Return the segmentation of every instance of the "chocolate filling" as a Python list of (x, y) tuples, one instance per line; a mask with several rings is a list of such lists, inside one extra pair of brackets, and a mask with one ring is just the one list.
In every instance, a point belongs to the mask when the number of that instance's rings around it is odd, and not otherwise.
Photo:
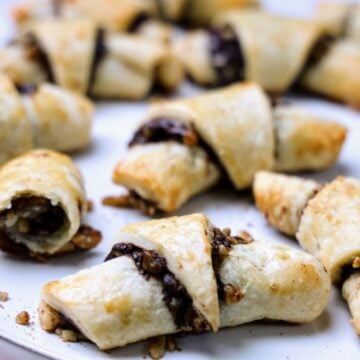
[(213, 67), (216, 73), (217, 80), (215, 86), (225, 86), (238, 81), (244, 80), (245, 76), (245, 61), (239, 41), (235, 33), (229, 26), (219, 29), (213, 29), (209, 30), (210, 42), (210, 53)]
[(24, 38), (24, 44), (27, 50), (27, 57), (31, 60), (38, 62), (42, 67), (44, 71), (47, 75), (48, 81), (55, 83), (55, 78), (51, 68), (51, 65), (45, 50), (42, 47), (40, 43), (34, 34), (28, 33)]
[(143, 213), (147, 215), (152, 216), (156, 214), (157, 210), (155, 202), (148, 200), (143, 198), (134, 191), (133, 190), (128, 193), (129, 194), (117, 196), (110, 196), (106, 197), (102, 200), (103, 205), (119, 208), (128, 208), (137, 209)]
[(320, 37), (314, 45), (308, 57), (305, 67), (305, 69), (318, 65), (319, 63), (328, 53), (336, 40), (337, 39), (333, 36), (329, 35), (325, 35), (321, 37)]
[(162, 117), (158, 117), (147, 122), (139, 128), (130, 142), (129, 147), (140, 144), (154, 143), (168, 141), (174, 141), (189, 146), (199, 146), (205, 151), (208, 156), (209, 160), (213, 162), (222, 170), (223, 174), (227, 174), (225, 169), (223, 168), (222, 164), (217, 155), (209, 145), (201, 138), (192, 124), (187, 124), (170, 118)]
[(163, 299), (173, 317), (174, 322), (179, 330), (190, 331), (196, 333), (200, 333), (211, 330), (211, 326), (197, 311), (194, 307), (192, 299), (185, 288), (176, 277), (168, 268), (166, 259), (154, 250), (148, 250), (141, 248), (129, 243), (117, 243), (112, 249), (110, 253), (104, 261), (108, 261), (121, 256), (128, 256), (133, 260), (140, 274), (147, 280), (151, 278), (155, 279), (162, 284), (162, 289)]
[(38, 89), (38, 86), (35, 84), (27, 84), (25, 85), (16, 85), (17, 91), (18, 89), (19, 94), (24, 95), (31, 95), (35, 94)]
[(352, 275), (360, 273), (360, 268), (356, 268), (352, 265), (354, 264), (348, 264), (344, 266), (343, 266), (341, 275), (339, 283), (339, 287), (341, 288), (346, 280), (350, 278)]
[(243, 244), (242, 245), (250, 244), (253, 240), (251, 236), (248, 233), (244, 232), (239, 236), (232, 236), (229, 228), (221, 231), (219, 228), (214, 228), (211, 240), (212, 252), (212, 261), (217, 283), (219, 299), (226, 302), (226, 303), (231, 304), (238, 302), (244, 297), (241, 291), (231, 284), (224, 284), (221, 278), (220, 274), (220, 270), (224, 261), (231, 251), (235, 245)]
[(49, 199), (37, 196), (24, 196), (12, 200), (10, 209), (0, 212), (0, 249), (9, 252), (18, 252), (23, 253), (28, 251), (25, 247), (22, 242), (16, 241), (20, 238), (25, 238), (29, 241), (40, 242), (46, 242), (48, 237), (60, 230), (67, 223), (67, 218), (63, 208), (57, 205), (52, 205)]
[(101, 28), (97, 30), (94, 50), (93, 59), (90, 71), (89, 84), (87, 91), (89, 93), (95, 80), (96, 72), (97, 68), (101, 61), (107, 53), (107, 49), (105, 41), (105, 30)]
[(173, 141), (190, 146), (195, 146), (198, 144), (199, 140), (198, 136), (193, 126), (184, 123), (163, 117), (158, 117), (146, 123), (137, 131), (132, 139), (129, 144), (130, 147), (136, 145), (141, 144), (162, 142), (167, 141)]
[(146, 13), (140, 13), (139, 15), (135, 17), (133, 21), (130, 25), (128, 29), (129, 34), (130, 33), (134, 33), (138, 31), (145, 23), (151, 19), (150, 15)]

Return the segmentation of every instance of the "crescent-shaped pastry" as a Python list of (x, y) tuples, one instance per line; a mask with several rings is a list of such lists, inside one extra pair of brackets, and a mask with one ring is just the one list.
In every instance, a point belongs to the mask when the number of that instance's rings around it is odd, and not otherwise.
[(169, 46), (161, 41), (152, 40), (138, 35), (117, 34), (100, 30), (91, 20), (50, 20), (35, 23), (29, 34), (23, 36), (18, 40), (0, 51), (0, 71), (8, 75), (17, 84), (39, 84), (45, 79), (68, 89), (82, 93), (88, 93), (96, 97), (138, 99), (145, 97), (156, 86), (168, 91), (174, 90), (183, 79), (183, 68)]
[(157, 220), (129, 225), (120, 232), (105, 263), (45, 285), (42, 292), (42, 302), (39, 310), (40, 322), (43, 329), (52, 332), (59, 328), (74, 328), (103, 350), (114, 348), (156, 336), (180, 332), (199, 333), (206, 331), (216, 331), (221, 327), (235, 326), (252, 321), (263, 319), (281, 320), (296, 323), (312, 321), (324, 310), (330, 295), (330, 279), (320, 263), (310, 255), (284, 246), (268, 244), (264, 242), (254, 242), (249, 234), (232, 236), (229, 229), (222, 231), (214, 227), (204, 215), (194, 214), (186, 216)]
[(331, 276), (334, 283), (342, 286), (343, 295), (349, 306), (353, 317), (353, 324), (356, 331), (360, 336), (360, 310), (359, 306), (360, 296), (359, 290), (360, 286), (360, 242), (357, 235), (360, 229), (360, 182), (350, 178), (339, 177), (332, 182), (322, 186), (315, 181), (264, 172), (260, 172), (256, 176), (254, 184), (254, 193), (257, 206), (274, 227), (290, 235), (295, 236), (299, 242), (306, 250), (320, 259)]
[(248, 80), (258, 82), (268, 93), (277, 95), (285, 92), (295, 85), (303, 87), (305, 90), (356, 106), (360, 105), (359, 88), (360, 73), (356, 70), (360, 67), (360, 48), (355, 44), (348, 41), (339, 40), (326, 35), (322, 26), (314, 22), (272, 15), (260, 11), (249, 10), (245, 11), (230, 11), (221, 14), (214, 19), (212, 28), (208, 30), (199, 30), (192, 33), (175, 42), (174, 49), (191, 79), (200, 84), (207, 86), (222, 86), (242, 80)]
[(38, 86), (27, 86), (16, 89), (13, 83), (6, 77), (0, 75), (0, 136), (1, 140), (0, 149), (0, 165), (12, 158), (28, 150), (41, 147), (70, 152), (83, 149), (88, 146), (91, 140), (91, 123), (93, 107), (90, 101), (81, 96), (49, 84), (45, 84)]
[(97, 245), (101, 238), (101, 234), (87, 226), (82, 226), (81, 223), (87, 211), (88, 206), (81, 174), (69, 157), (46, 149), (39, 149), (27, 153), (9, 162), (0, 169), (0, 249), (9, 253), (38, 257), (47, 256), (79, 249), (87, 250)]
[(313, 115), (301, 109), (290, 106), (280, 106), (273, 111), (268, 98), (256, 84), (245, 83), (231, 86), (222, 90), (214, 91), (193, 98), (164, 102), (153, 106), (143, 125), (138, 129), (130, 143), (129, 151), (116, 167), (113, 174), (113, 182), (125, 186), (130, 192), (130, 196), (115, 198), (107, 198), (103, 201), (108, 205), (137, 207), (151, 214), (157, 209), (167, 212), (175, 211), (193, 196), (204, 191), (219, 181), (221, 177), (227, 176), (235, 188), (239, 190), (250, 187), (256, 172), (260, 170), (276, 169), (282, 171), (315, 170), (322, 169), (330, 166), (336, 161), (346, 136), (346, 131), (341, 125), (316, 119)]
[(152, 22), (157, 18), (168, 21), (176, 22), (180, 21), (194, 25), (205, 25), (209, 23), (215, 15), (224, 10), (247, 7), (249, 6), (254, 7), (259, 5), (259, 0), (143, 0), (37, 0), (30, 3), (23, 3), (14, 7), (12, 13), (14, 20), (21, 29), (28, 29), (36, 21), (52, 18), (79, 19), (87, 18), (112, 31), (133, 31), (140, 22)]
[(89, 19), (95, 22), (100, 26), (109, 30), (119, 32), (131, 32), (141, 23), (153, 20), (149, 19), (157, 14), (157, 8), (155, 1), (141, 0), (104, 0), (100, 1), (96, 0), (37, 0), (35, 1), (19, 4), (13, 7), (12, 12), (13, 18), (20, 29), (25, 31), (31, 29), (36, 22), (44, 20), (68, 19), (69, 20)]

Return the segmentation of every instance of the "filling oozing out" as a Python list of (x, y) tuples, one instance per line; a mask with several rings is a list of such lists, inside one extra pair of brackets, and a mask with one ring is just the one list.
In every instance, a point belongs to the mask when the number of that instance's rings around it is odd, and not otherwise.
[(135, 17), (135, 18), (129, 27), (128, 30), (129, 33), (134, 33), (138, 31), (145, 23), (151, 19), (151, 17), (146, 13), (140, 13), (139, 15)]
[(233, 304), (239, 302), (244, 296), (239, 289), (232, 284), (224, 284), (221, 278), (220, 274), (220, 270), (223, 263), (226, 258), (235, 245), (244, 245), (249, 244), (254, 241), (251, 236), (247, 232), (243, 232), (238, 236), (232, 236), (230, 229), (221, 230), (218, 228), (214, 228), (211, 240), (212, 252), (212, 260), (214, 271), (216, 277), (217, 283), (219, 300), (223, 301), (228, 304)]
[(216, 86), (225, 86), (238, 81), (244, 80), (245, 76), (245, 61), (238, 38), (233, 30), (229, 26), (219, 29), (213, 29), (209, 30), (210, 42), (210, 53), (213, 67), (216, 73), (217, 81)]
[(38, 196), (23, 196), (13, 200), (11, 204), (11, 208), (0, 213), (0, 248), (6, 251), (16, 250), (12, 244), (13, 242), (25, 245), (31, 243), (49, 244), (53, 235), (60, 231), (63, 227), (67, 225), (68, 221), (66, 214), (61, 206), (51, 204), (50, 200), (46, 198)]
[(354, 258), (350, 265), (349, 263), (343, 267), (341, 277), (339, 284), (342, 286), (346, 280), (350, 278), (351, 276), (356, 274), (360, 274), (360, 256), (359, 256), (355, 258)]
[(155, 279), (161, 283), (162, 289), (163, 299), (171, 314), (177, 327), (181, 330), (186, 331), (190, 331), (196, 333), (200, 333), (211, 330), (211, 326), (197, 311), (193, 306), (193, 302), (186, 289), (168, 268), (166, 259), (155, 251), (141, 248), (129, 243), (117, 243), (112, 249), (105, 262), (121, 256), (128, 256), (133, 260), (138, 270), (147, 280), (151, 278)]
[(105, 37), (106, 34), (104, 29), (101, 28), (97, 30), (96, 35), (95, 45), (94, 49), (93, 60), (90, 71), (89, 84), (88, 91), (89, 93), (95, 80), (96, 72), (96, 70), (102, 59), (103, 59), (107, 52)]
[(317, 40), (312, 49), (309, 55), (305, 66), (304, 69), (315, 66), (325, 57), (330, 50), (336, 40), (337, 39), (333, 36), (329, 35), (324, 35)]
[(130, 147), (139, 144), (153, 143), (160, 142), (168, 141), (172, 140), (189, 146), (194, 146), (198, 144), (199, 138), (193, 126), (184, 123), (179, 121), (175, 121), (164, 117), (160, 117), (152, 120), (146, 123), (137, 131), (132, 139), (129, 144)]
[(47, 75), (48, 81), (54, 82), (55, 78), (51, 68), (51, 65), (45, 50), (43, 48), (40, 43), (37, 39), (35, 35), (29, 33), (23, 39), (26, 50), (26, 55), (30, 60), (38, 62), (41, 66)]

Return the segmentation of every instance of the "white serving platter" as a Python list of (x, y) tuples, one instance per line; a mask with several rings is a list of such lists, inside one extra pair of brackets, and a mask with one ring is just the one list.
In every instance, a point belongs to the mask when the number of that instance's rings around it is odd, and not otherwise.
[[(108, 208), (101, 205), (101, 200), (105, 195), (118, 194), (123, 190), (111, 182), (112, 169), (125, 151), (127, 143), (146, 111), (148, 105), (144, 103), (104, 102), (97, 104), (94, 127), (94, 139), (92, 147), (87, 151), (74, 157), (85, 178), (88, 195), (95, 205), (95, 209), (85, 221), (102, 231), (104, 239), (100, 246), (91, 252), (55, 258), (44, 265), (0, 254), (0, 291), (8, 291), (11, 298), (0, 307), (0, 360), (32, 358), (37, 360), (42, 358), (7, 345), (7, 340), (39, 354), (55, 359), (93, 360), (98, 359), (143, 358), (145, 342), (109, 352), (101, 352), (91, 343), (64, 343), (56, 336), (45, 333), (40, 328), (37, 317), (37, 306), (42, 285), (48, 282), (101, 262), (108, 252), (115, 234), (122, 226), (147, 218), (135, 211)], [(181, 352), (166, 354), (167, 359), (261, 359), (337, 359), (341, 358), (354, 359), (360, 357), (360, 343), (349, 323), (350, 314), (338, 291), (334, 289), (330, 302), (325, 312), (315, 321), (306, 325), (298, 326), (281, 323), (256, 323), (220, 331), (219, 333), (185, 337), (180, 340)], [(228, 189), (215, 189), (194, 199), (181, 209), (177, 214), (202, 212), (209, 216), (213, 223), (221, 227), (230, 227), (235, 231), (245, 229), (258, 238), (298, 247), (295, 240), (284, 237), (269, 227), (254, 207), (249, 194), (237, 194)], [(324, 101), (298, 97), (289, 99), (325, 118), (337, 120), (349, 129), (349, 136), (337, 166), (325, 172), (305, 175), (322, 181), (330, 180), (339, 174), (360, 178), (360, 113), (340, 105)], [(32, 323), (27, 327), (15, 324), (15, 315), (23, 310), (29, 311)], [(12, 1), (0, 0), (0, 24), (6, 24), (5, 10)], [(200, 91), (186, 84), (180, 91), (180, 95), (187, 95)], [(305, 1), (297, 6), (303, 15), (307, 13), (311, 2)], [(265, 1), (278, 9), (287, 1)], [(5, 25), (2, 36), (11, 29)]]

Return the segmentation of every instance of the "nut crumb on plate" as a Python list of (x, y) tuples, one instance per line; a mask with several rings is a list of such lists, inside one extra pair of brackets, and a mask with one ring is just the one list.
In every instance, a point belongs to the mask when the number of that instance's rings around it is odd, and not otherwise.
[(57, 335), (65, 342), (77, 342), (78, 340), (78, 338), (76, 332), (72, 330), (67, 329), (57, 328), (55, 331), (56, 335)]
[(161, 359), (165, 354), (166, 351), (174, 352), (175, 351), (180, 351), (175, 340), (172, 336), (159, 336), (150, 340), (148, 346), (148, 353), (151, 358), (155, 360)]
[(21, 311), (16, 317), (16, 322), (17, 324), (26, 326), (29, 325), (30, 317), (29, 313), (26, 311)]
[(2, 291), (0, 291), (0, 300), (1, 302), (5, 302), (7, 301), (9, 297), (8, 292)]

